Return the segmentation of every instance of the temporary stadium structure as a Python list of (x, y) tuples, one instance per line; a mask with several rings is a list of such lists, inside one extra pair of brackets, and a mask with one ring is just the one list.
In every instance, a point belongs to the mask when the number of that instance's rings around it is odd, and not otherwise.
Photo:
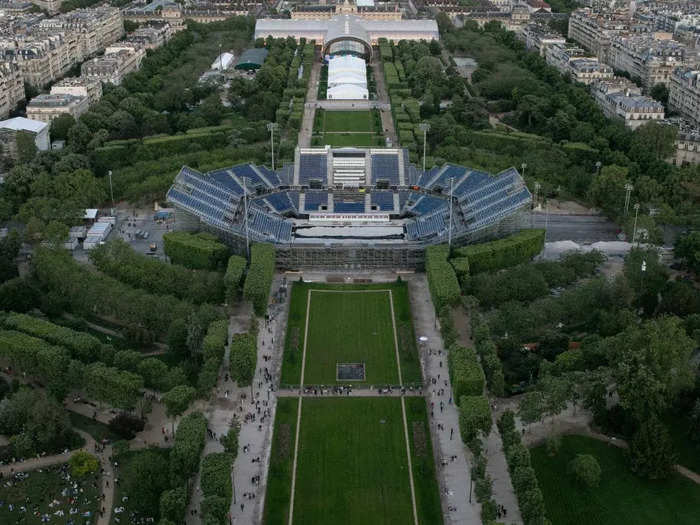
[(166, 196), (176, 209), (176, 229), (204, 229), (214, 232), (239, 251), (245, 251), (246, 240), (275, 243), (279, 267), (287, 269), (314, 268), (416, 268), (422, 265), (425, 245), (450, 241), (462, 244), (511, 232), (527, 225), (525, 214), (519, 212), (529, 208), (531, 195), (516, 168), (510, 168), (494, 176), (484, 172), (450, 164), (422, 171), (409, 162), (408, 151), (403, 149), (326, 148), (296, 148), (294, 164), (272, 171), (265, 167), (246, 164), (201, 173), (185, 166), (180, 170)]
[(327, 98), (338, 100), (364, 100), (368, 99), (367, 81), (366, 74), (366, 64), (365, 60), (351, 55), (332, 56), (328, 62), (328, 81)]

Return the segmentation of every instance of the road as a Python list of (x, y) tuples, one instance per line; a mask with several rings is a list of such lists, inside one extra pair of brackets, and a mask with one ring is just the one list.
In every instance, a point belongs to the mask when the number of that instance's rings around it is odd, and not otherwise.
[(610, 241), (617, 240), (618, 226), (603, 216), (591, 215), (547, 214), (538, 212), (533, 214), (533, 225), (538, 228), (547, 228), (547, 235), (546, 240), (550, 242), (569, 240), (579, 243), (590, 243), (598, 241)]

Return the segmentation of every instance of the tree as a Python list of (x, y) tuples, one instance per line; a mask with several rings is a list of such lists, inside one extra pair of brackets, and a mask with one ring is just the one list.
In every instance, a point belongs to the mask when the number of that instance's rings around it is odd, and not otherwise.
[(169, 351), (181, 358), (186, 358), (188, 349), (187, 344), (188, 330), (186, 321), (181, 318), (175, 318), (169, 327), (167, 339)]
[(71, 474), (73, 477), (80, 478), (97, 471), (99, 467), (99, 461), (95, 456), (83, 450), (73, 453), (69, 460), (69, 464), (71, 469)]
[(682, 260), (690, 269), (696, 273), (700, 273), (700, 230), (695, 230), (678, 237), (674, 246), (674, 255)]
[(578, 482), (588, 488), (593, 488), (599, 485), (601, 473), (601, 468), (596, 458), (589, 454), (577, 454), (577, 456), (569, 462), (568, 467), (569, 472), (575, 477)]
[(638, 422), (646, 421), (650, 416), (661, 414), (677, 396), (681, 391), (692, 386), (693, 378), (690, 356), (695, 346), (694, 342), (686, 333), (679, 318), (674, 317), (662, 317), (644, 323), (640, 326), (633, 325), (617, 336), (605, 339), (604, 346), (608, 360), (611, 364), (613, 376), (616, 384), (621, 406), (629, 411)]
[(194, 399), (196, 392), (194, 388), (184, 385), (180, 385), (173, 388), (162, 396), (162, 400), (165, 405), (167, 417), (172, 419), (173, 435), (174, 433), (174, 420), (188, 409), (190, 404)]
[(122, 481), (125, 493), (129, 495), (129, 505), (131, 509), (146, 516), (157, 519), (161, 494), (170, 486), (168, 463), (158, 451), (148, 449), (135, 455), (120, 477)]
[(488, 435), (490, 431), (492, 424), (491, 414), (488, 399), (482, 395), (477, 396), (461, 396), (459, 403), (459, 422), (462, 438), (465, 443), (468, 443), (475, 439), (479, 434)]
[(625, 185), (629, 182), (627, 178), (628, 174), (628, 169), (619, 166), (611, 165), (602, 167), (599, 174), (594, 177), (589, 190), (589, 199), (595, 204), (614, 216), (616, 216), (623, 211), (625, 192)]
[(690, 439), (696, 443), (700, 443), (700, 398), (696, 400), (692, 410), (689, 416), (689, 429), (688, 434)]
[(159, 506), (161, 519), (167, 519), (175, 523), (182, 523), (185, 514), (188, 498), (187, 490), (185, 486), (179, 486), (177, 487), (163, 492), (160, 498), (160, 504)]
[(547, 408), (547, 401), (543, 392), (539, 391), (532, 391), (527, 393), (526, 393), (519, 403), (518, 414), (524, 424), (528, 425), (537, 421), (541, 420), (545, 413)]
[(669, 93), (669, 89), (665, 84), (661, 83), (656, 83), (650, 91), (650, 96), (656, 100), (660, 102), (666, 107), (668, 103)]
[(86, 124), (81, 120), (70, 128), (67, 133), (68, 145), (77, 153), (86, 153), (88, 145), (93, 138), (92, 133)]
[[(236, 421), (234, 421), (231, 427), (225, 436), (221, 437), (221, 442), (224, 447), (225, 452), (231, 455), (234, 461), (237, 457), (239, 440), (240, 424)], [(700, 420), (700, 413), (699, 418)]]
[(50, 137), (54, 140), (67, 140), (69, 130), (74, 126), (76, 122), (74, 118), (71, 114), (65, 113), (52, 120), (50, 127)]
[(648, 420), (643, 421), (631, 440), (628, 452), (631, 470), (640, 476), (651, 479), (663, 479), (670, 474), (677, 457), (673, 449), (673, 445), (667, 429), (653, 414)]
[(21, 164), (29, 163), (36, 156), (37, 150), (34, 133), (23, 131), (18, 131), (16, 134), (16, 141), (18, 161)]

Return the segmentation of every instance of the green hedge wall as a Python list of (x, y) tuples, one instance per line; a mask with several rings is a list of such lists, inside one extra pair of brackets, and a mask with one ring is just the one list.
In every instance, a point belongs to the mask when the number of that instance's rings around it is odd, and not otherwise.
[(171, 477), (183, 484), (188, 479), (197, 471), (206, 440), (207, 420), (201, 412), (193, 412), (183, 417), (180, 422), (176, 430), (174, 443), (169, 456), (170, 464)]
[(458, 279), (460, 284), (463, 289), (467, 285), (469, 280), (470, 270), (469, 259), (466, 257), (458, 257), (450, 259), (450, 260)]
[(233, 334), (230, 345), (230, 371), (232, 379), (236, 381), (239, 386), (246, 386), (250, 385), (253, 379), (255, 371), (257, 359), (257, 334), (254, 330), (249, 333)]
[(232, 495), (231, 469), (233, 461), (233, 455), (226, 453), (212, 453), (205, 456), (202, 461), (201, 472), (201, 489), (205, 497), (214, 496), (219, 496), (230, 502)]
[(461, 435), (464, 443), (468, 444), (480, 435), (488, 436), (492, 425), (492, 418), (488, 398), (483, 395), (475, 395), (473, 396), (462, 396), (459, 400), (459, 422)]
[(226, 264), (229, 253), (229, 249), (212, 235), (208, 233), (201, 233), (193, 234), (185, 232), (171, 232), (163, 235), (165, 253), (170, 258), (172, 263), (181, 265), (191, 269), (212, 270), (223, 268)]
[(544, 247), (545, 229), (534, 229), (522, 231), (505, 238), (489, 242), (470, 245), (454, 250), (459, 257), (467, 257), (471, 274), (493, 271), (523, 263), (528, 261), (533, 257), (541, 252)]
[(275, 247), (271, 244), (255, 243), (251, 248), (250, 266), (244, 284), (244, 297), (253, 304), (256, 315), (261, 316), (266, 312), (270, 290), (275, 268)]
[(449, 249), (448, 245), (439, 245), (426, 248), (425, 255), (425, 268), (433, 302), (436, 311), (440, 311), (443, 306), (457, 304), (460, 296), (460, 289), (458, 281), (453, 268), (448, 261)]
[(229, 304), (235, 302), (240, 296), (241, 286), (247, 263), (246, 259), (237, 255), (232, 255), (228, 261), (226, 272), (224, 278), (224, 283), (226, 291), (226, 299)]
[(484, 375), (474, 350), (454, 344), (449, 349), (448, 358), (450, 377), (452, 382), (454, 399), (459, 400), (464, 396), (477, 396), (483, 393), (485, 380)]

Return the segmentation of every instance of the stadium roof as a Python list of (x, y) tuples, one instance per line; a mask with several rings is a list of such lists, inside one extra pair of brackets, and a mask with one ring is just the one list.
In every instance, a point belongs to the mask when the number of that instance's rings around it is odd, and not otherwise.
[(267, 57), (268, 51), (266, 48), (252, 48), (244, 51), (237, 62), (236, 61), (235, 69), (259, 69), (262, 65)]

